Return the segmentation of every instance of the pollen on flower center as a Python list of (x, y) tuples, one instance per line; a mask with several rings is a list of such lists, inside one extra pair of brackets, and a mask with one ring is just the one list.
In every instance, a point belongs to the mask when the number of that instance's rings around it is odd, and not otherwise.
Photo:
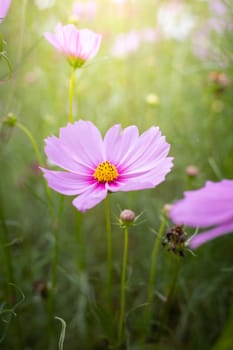
[(112, 182), (116, 180), (118, 178), (119, 174), (116, 167), (108, 161), (104, 161), (100, 163), (99, 163), (93, 175), (95, 180), (102, 183), (108, 182)]

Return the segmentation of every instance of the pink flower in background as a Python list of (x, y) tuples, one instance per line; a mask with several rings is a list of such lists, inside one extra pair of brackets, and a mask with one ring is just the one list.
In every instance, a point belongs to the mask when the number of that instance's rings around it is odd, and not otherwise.
[(141, 39), (141, 35), (139, 32), (131, 30), (133, 31), (129, 31), (131, 32), (119, 34), (116, 38), (110, 51), (111, 51), (112, 56), (119, 58), (123, 58), (127, 56), (132, 53), (135, 53), (139, 48)]
[(205, 228), (206, 227), (216, 226), (195, 236), (189, 241), (189, 246), (194, 249), (207, 242), (219, 236), (233, 232), (233, 180), (223, 180), (219, 182), (214, 182), (208, 181), (204, 187), (197, 190), (184, 192), (185, 198), (175, 203), (169, 213), (169, 215), (173, 221), (178, 224), (184, 224), (188, 226)]
[(141, 31), (141, 37), (142, 41), (149, 43), (155, 43), (160, 41), (161, 37), (161, 35), (159, 31), (153, 28), (146, 28)]
[(158, 127), (152, 127), (145, 132), (140, 137), (137, 126), (130, 126), (123, 130), (120, 125), (115, 125), (109, 129), (103, 139), (97, 127), (91, 122), (81, 120), (73, 124), (69, 124), (65, 127), (60, 129), (59, 137), (51, 136), (46, 139), (46, 143), (45, 152), (49, 160), (66, 171), (58, 171), (43, 169), (44, 175), (48, 183), (49, 187), (62, 194), (69, 195), (79, 195), (73, 201), (73, 205), (79, 210), (83, 212), (95, 206), (103, 200), (107, 196), (108, 192), (127, 191), (139, 190), (153, 188), (164, 180), (166, 175), (172, 167), (172, 157), (167, 157), (170, 147), (162, 135)]
[(166, 38), (171, 39), (169, 38), (175, 39), (180, 41), (184, 40), (189, 36), (195, 25), (195, 19), (191, 13), (185, 5), (181, 1), (173, 0), (161, 5), (159, 8), (157, 15), (157, 21), (158, 27), (161, 32)]
[(64, 54), (68, 59), (70, 64), (75, 68), (81, 67), (85, 62), (93, 58), (97, 53), (100, 47), (102, 36), (88, 29), (84, 29), (78, 30), (73, 24), (69, 24), (64, 26), (59, 23), (56, 27), (54, 33), (45, 32), (44, 37), (60, 52)]
[(94, 1), (89, 1), (85, 3), (77, 1), (73, 5), (73, 16), (79, 20), (93, 20), (96, 14), (97, 8), (97, 3)]
[(2, 19), (3, 20), (7, 14), (9, 7), (11, 3), (11, 0), (0, 0), (0, 23)]

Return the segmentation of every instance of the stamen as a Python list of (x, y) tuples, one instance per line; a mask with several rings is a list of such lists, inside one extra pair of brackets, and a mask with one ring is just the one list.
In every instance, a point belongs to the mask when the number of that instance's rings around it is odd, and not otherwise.
[(100, 163), (95, 170), (94, 174), (93, 175), (95, 180), (102, 183), (108, 182), (112, 182), (116, 180), (118, 178), (119, 174), (116, 167), (108, 161), (104, 161)]

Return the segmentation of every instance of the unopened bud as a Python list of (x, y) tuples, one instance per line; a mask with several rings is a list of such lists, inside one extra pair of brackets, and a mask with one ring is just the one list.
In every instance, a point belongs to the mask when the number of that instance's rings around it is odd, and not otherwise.
[(3, 120), (3, 123), (10, 127), (14, 127), (17, 121), (17, 120), (16, 116), (12, 113), (8, 113), (7, 117)]
[(194, 166), (195, 165), (191, 165), (187, 167), (186, 168), (185, 173), (186, 171), (187, 176), (194, 177), (195, 177), (199, 174), (199, 170), (198, 167)]
[(168, 203), (164, 205), (163, 210), (166, 215), (167, 217), (169, 213), (173, 206), (174, 205)]
[(123, 224), (125, 223), (130, 224), (128, 223), (133, 223), (135, 219), (136, 215), (135, 214), (132, 210), (128, 209), (126, 209), (122, 211), (120, 215), (120, 220)]

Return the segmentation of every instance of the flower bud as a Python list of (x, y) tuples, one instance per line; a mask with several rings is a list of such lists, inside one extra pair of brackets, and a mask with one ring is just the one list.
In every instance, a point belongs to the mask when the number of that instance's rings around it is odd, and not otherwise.
[(120, 215), (120, 220), (124, 223), (133, 223), (133, 220), (134, 222), (136, 216), (134, 212), (133, 211), (129, 209), (126, 209), (122, 211)]
[(173, 205), (168, 203), (166, 204), (165, 204), (163, 208), (163, 212), (164, 212), (166, 216), (168, 216), (171, 209)]
[(8, 113), (7, 117), (3, 120), (3, 123), (10, 127), (14, 127), (17, 121), (17, 120), (16, 116), (12, 113)]
[(199, 171), (198, 167), (197, 167), (193, 165), (189, 165), (191, 166), (187, 166), (185, 170), (187, 176), (191, 177), (195, 177), (198, 176), (199, 172)]

